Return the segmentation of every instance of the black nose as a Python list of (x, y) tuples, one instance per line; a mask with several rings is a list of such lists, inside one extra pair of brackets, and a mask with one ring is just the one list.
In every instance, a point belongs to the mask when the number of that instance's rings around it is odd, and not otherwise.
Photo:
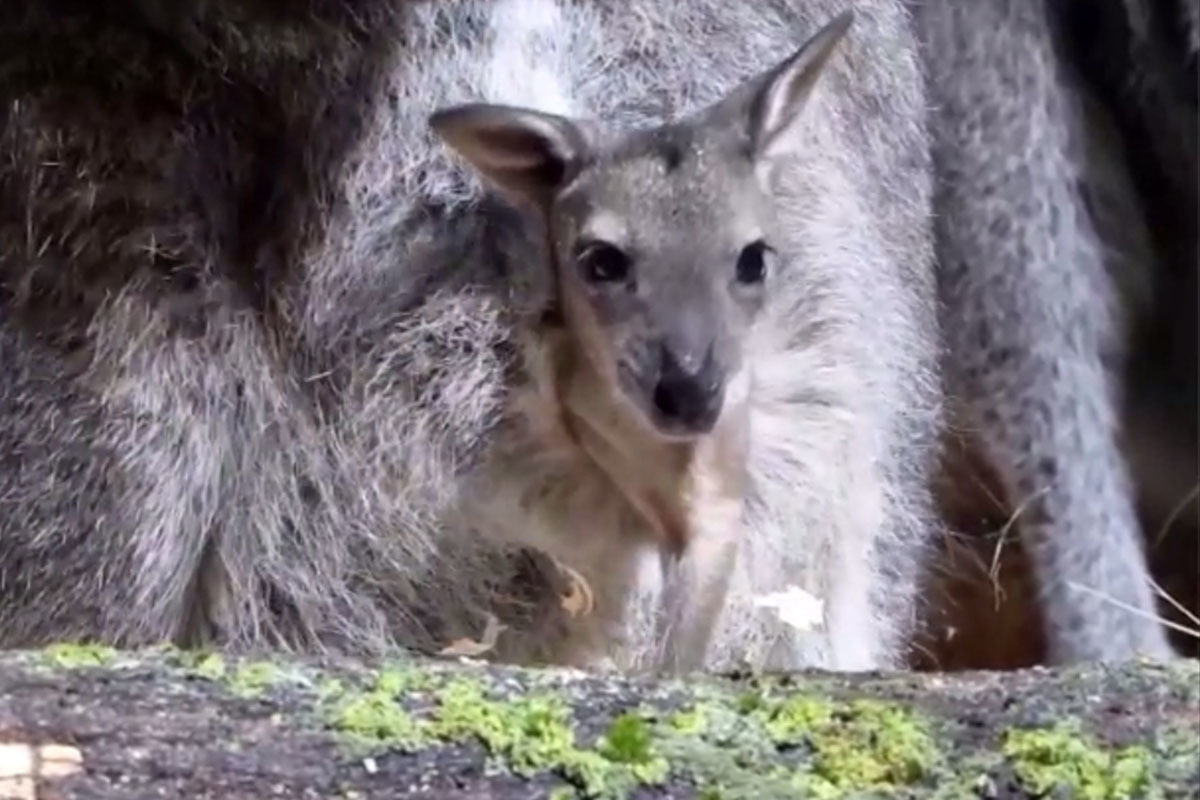
[(705, 432), (712, 429), (720, 412), (723, 393), (723, 385), (710, 348), (698, 365), (685, 365), (665, 346), (662, 350), (660, 372), (653, 399), (655, 409), (668, 426), (698, 433)]

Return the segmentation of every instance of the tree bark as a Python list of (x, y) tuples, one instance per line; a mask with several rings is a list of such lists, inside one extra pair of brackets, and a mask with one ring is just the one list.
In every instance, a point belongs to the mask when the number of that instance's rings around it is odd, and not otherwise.
[(666, 798), (909, 797), (915, 798), (1200, 797), (1200, 663), (1194, 661), (992, 673), (856, 675), (699, 676), (686, 680), (662, 680), (407, 657), (373, 663), (270, 655), (261, 660), (164, 650), (131, 653), (71, 645), (41, 651), (0, 653), (0, 797), (46, 799), (241, 798), (561, 798), (590, 796)]

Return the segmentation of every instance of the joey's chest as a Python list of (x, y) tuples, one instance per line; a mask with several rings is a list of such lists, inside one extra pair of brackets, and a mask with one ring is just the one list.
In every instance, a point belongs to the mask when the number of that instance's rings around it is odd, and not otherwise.
[(494, 454), (484, 491), (475, 498), (489, 497), (488, 525), (506, 524), (519, 539), (537, 539), (539, 546), (586, 547), (581, 539), (653, 543), (667, 552), (680, 554), (697, 535), (705, 518), (736, 516), (745, 495), (749, 431), (745, 391), (733, 391), (734, 401), (711, 434), (690, 442), (666, 442), (641, 429), (601, 380), (584, 370), (577, 369), (543, 338), (533, 337), (526, 341), (524, 377), (509, 395), (506, 431)]
[(730, 507), (740, 509), (746, 490), (746, 469), (749, 428), (747, 408), (741, 404), (733, 406), (709, 435), (688, 442), (667, 442), (648, 434), (625, 414), (619, 404), (607, 403), (604, 392), (585, 379), (559, 386), (563, 420), (572, 440), (581, 454), (646, 525), (649, 535), (668, 553), (680, 555), (699, 534), (704, 518), (717, 510), (728, 516)]

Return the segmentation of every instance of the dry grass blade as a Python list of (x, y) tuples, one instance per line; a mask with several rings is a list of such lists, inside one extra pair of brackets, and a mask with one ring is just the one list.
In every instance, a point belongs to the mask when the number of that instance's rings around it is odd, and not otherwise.
[(1200, 618), (1170, 594), (1151, 578), (1150, 582), (1157, 595), (1165, 600), (1174, 608), (1178, 611), (1190, 622), (1197, 627), (1193, 635), (1200, 639)]
[(1087, 592), (1137, 616), (1158, 622), (1168, 628), (1200, 640), (1200, 630), (1195, 630), (1166, 619), (1158, 615), (1145, 612), (1095, 589), (1072, 582), (1068, 582), (1068, 585), (1075, 589)]

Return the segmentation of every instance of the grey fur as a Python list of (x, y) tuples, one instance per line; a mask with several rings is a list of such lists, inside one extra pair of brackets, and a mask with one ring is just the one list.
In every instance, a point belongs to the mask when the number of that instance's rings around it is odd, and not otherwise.
[[(950, 348), (948, 391), (965, 405), (1019, 509), (1021, 532), (1039, 582), (1052, 662), (1170, 654), (1151, 588), (1130, 471), (1120, 447), (1135, 324), (1152, 306), (1160, 257), (1135, 178), (1143, 172), (1130, 160), (1145, 143), (1122, 136), (1122, 117), (1158, 115), (1151, 142), (1175, 176), (1183, 176), (1183, 192), (1195, 192), (1195, 119), (1176, 98), (1159, 105), (1115, 102), (1096, 88), (1107, 79), (1125, 85), (1149, 85), (1146, 96), (1162, 97), (1162, 77), (1147, 65), (1168, 55), (1162, 44), (1108, 35), (1090, 62), (1072, 49), (1084, 34), (1068, 20), (1103, 29), (1097, 19), (1128, 26), (1149, 4), (1077, 4), (1062, 0), (961, 3), (930, 0), (911, 3), (922, 43), (933, 115), (930, 124), (938, 189), (935, 199), (937, 247), (945, 332)], [(1195, 319), (1195, 298), (1164, 317), (1168, 320)], [(1192, 153), (1185, 156), (1173, 132), (1191, 126)], [(1195, 429), (1195, 400), (1177, 434)], [(1097, 73), (1118, 64), (1106, 79)]]
[[(160, 640), (365, 652), (400, 644), (425, 649), (480, 632), (489, 611), (507, 623), (495, 657), (576, 661), (580, 636), (627, 665), (653, 663), (654, 607), (606, 580), (647, 586), (634, 542), (640, 524), (587, 462), (547, 448), (520, 404), (539, 398), (537, 347), (519, 334), (552, 296), (541, 239), (527, 212), (487, 194), (424, 125), (433, 109), (480, 99), (596, 119), (614, 131), (679, 120), (785, 56), (844, 7), (838, 1), (731, 3), (721, 0), (667, 0), (632, 9), (605, 2), (321, 0), (285, 4), (208, 0), (175, 17), (154, 1), (83, 5), (47, 0), (0, 10), (14, 43), (0, 54), (3, 108), (0, 173), (0, 357), (5, 369), (0, 402), (0, 644), (13, 647), (81, 634), (127, 645)], [(939, 421), (923, 91), (908, 21), (898, 0), (862, 0), (854, 24), (809, 100), (780, 192), (780, 278), (757, 349), (745, 539), (730, 575), (727, 603), (702, 662), (871, 667), (895, 663), (912, 617), (915, 567), (930, 527), (927, 475)], [(570, 620), (556, 601), (557, 574), (546, 559), (522, 549), (539, 517), (519, 512), (523, 496), (554, 520), (554, 503), (594, 491), (612, 517), (575, 518), (581, 528), (547, 533), (604, 594), (592, 619)], [(793, 640), (751, 594), (800, 583), (829, 603), (827, 635)]]
[[(1112, 116), (1126, 148), (1127, 165), (1134, 179), (1135, 195), (1152, 236), (1153, 251), (1135, 265), (1152, 290), (1132, 311), (1134, 330), (1124, 376), (1127, 389), (1123, 441), (1139, 489), (1139, 503), (1150, 546), (1157, 549), (1165, 532), (1181, 544), (1192, 538), (1191, 577), (1191, 593), (1177, 598), (1195, 608), (1200, 604), (1200, 569), (1195, 564), (1195, 543), (1200, 536), (1200, 502), (1195, 495), (1200, 481), (1200, 349), (1197, 308), (1200, 298), (1200, 240), (1197, 227), (1200, 216), (1200, 151), (1196, 36), (1198, 3), (1194, 0), (1158, 3), (1129, 0), (1097, 12), (1083, 3), (1063, 3), (1059, 13), (1066, 46), (1062, 50)], [(1154, 553), (1156, 562), (1169, 557), (1170, 547)], [(1184, 567), (1177, 555), (1175, 570)]]

